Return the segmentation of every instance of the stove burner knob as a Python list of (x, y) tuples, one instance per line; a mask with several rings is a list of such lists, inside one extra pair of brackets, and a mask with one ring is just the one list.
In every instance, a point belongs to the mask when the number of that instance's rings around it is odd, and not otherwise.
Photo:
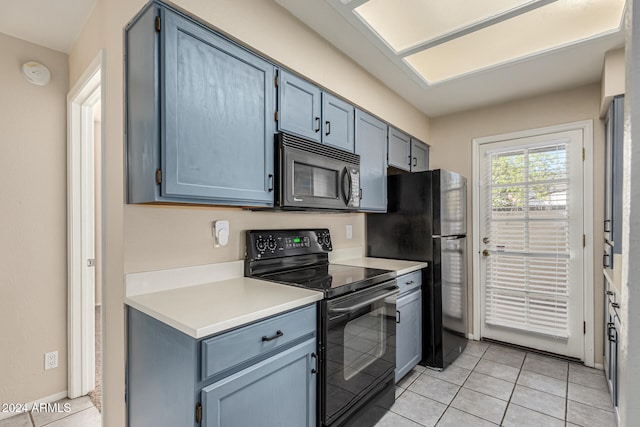
[(268, 237), (270, 238), (267, 241), (267, 248), (272, 251), (275, 251), (277, 248), (277, 244), (276, 240), (272, 237)]
[(322, 242), (325, 246), (330, 247), (331, 245), (330, 235), (329, 234), (325, 234), (323, 237)]
[(266, 248), (267, 244), (265, 242), (262, 238), (259, 238), (256, 242), (256, 247), (259, 252), (263, 252)]

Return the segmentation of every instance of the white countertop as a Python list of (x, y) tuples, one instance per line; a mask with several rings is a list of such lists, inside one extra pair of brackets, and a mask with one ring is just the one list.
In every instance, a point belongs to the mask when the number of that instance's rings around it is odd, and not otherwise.
[(183, 287), (157, 292), (128, 296), (125, 300), (126, 304), (197, 339), (237, 327), (321, 300), (324, 296), (321, 292), (249, 278), (241, 277), (226, 280)]
[(429, 265), (425, 262), (410, 261), (369, 257), (356, 258), (342, 259), (334, 261), (337, 264), (362, 267), (383, 269), (386, 270), (395, 270), (398, 276), (399, 276), (413, 272), (424, 268)]
[[(322, 300), (323, 293), (306, 289), (255, 279), (243, 277), (243, 261), (233, 261), (225, 263), (195, 266), (128, 274), (126, 278), (127, 288), (125, 303), (130, 306), (187, 334), (196, 339), (228, 330)], [(332, 263), (354, 266), (376, 268), (395, 271), (400, 276), (426, 267), (428, 263), (377, 258), (362, 257), (362, 248), (349, 248), (335, 251), (330, 258)]]

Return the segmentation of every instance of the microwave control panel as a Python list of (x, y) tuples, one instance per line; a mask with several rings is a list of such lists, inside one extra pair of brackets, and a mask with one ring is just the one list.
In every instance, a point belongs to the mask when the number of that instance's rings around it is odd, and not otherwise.
[(246, 232), (246, 260), (252, 260), (318, 253), (329, 253), (332, 249), (332, 244), (330, 234), (328, 229), (314, 229), (312, 230), (252, 230)]

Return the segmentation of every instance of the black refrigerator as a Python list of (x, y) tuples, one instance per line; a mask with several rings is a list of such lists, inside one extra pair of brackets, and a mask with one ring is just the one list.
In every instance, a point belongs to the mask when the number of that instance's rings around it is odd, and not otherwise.
[(467, 261), (466, 178), (456, 173), (443, 170), (433, 170), (424, 172), (388, 176), (388, 208), (385, 214), (368, 214), (366, 218), (367, 234), (367, 255), (373, 257), (420, 261), (428, 262), (428, 266), (423, 272), (422, 294), (423, 308), (422, 365), (443, 370), (456, 359), (466, 346), (467, 326)]

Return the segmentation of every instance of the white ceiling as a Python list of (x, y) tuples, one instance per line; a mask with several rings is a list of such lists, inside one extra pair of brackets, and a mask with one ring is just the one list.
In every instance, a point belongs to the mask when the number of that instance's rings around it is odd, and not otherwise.
[[(274, 0), (279, 4), (427, 115), (433, 117), (514, 99), (578, 86), (600, 81), (605, 51), (624, 46), (624, 34), (621, 21), (618, 27), (582, 41), (569, 43), (496, 65), (484, 67), (435, 84), (428, 84), (417, 76), (403, 63), (394, 59), (391, 49), (383, 44), (376, 35), (357, 24), (358, 19), (353, 19), (335, 6), (352, 8), (366, 2), (366, 0), (316, 0), (310, 1), (288, 0)], [(543, 28), (542, 31), (553, 31), (555, 28)], [(583, 1), (588, 4), (590, 0), (571, 0), (572, 2)], [(472, 33), (466, 37), (474, 37)]]
[(0, 16), (0, 32), (61, 52), (69, 53), (92, 9), (97, 0), (9, 0), (0, 2), (2, 9)]
[[(393, 61), (369, 38), (351, 24), (325, 0), (302, 1), (296, 0), (274, 0), (278, 3), (427, 115), (434, 117), (454, 112), (547, 92), (598, 82), (601, 75), (604, 52), (624, 46), (624, 35), (621, 29), (589, 40), (564, 46), (508, 63), (486, 68), (432, 85), (425, 85), (423, 81), (406, 72), (406, 68)], [(68, 53), (95, 4), (95, 0), (12, 0), (3, 2), (3, 11), (0, 15), (0, 32), (63, 52)], [(351, 0), (355, 3), (363, 3), (363, 0)]]

